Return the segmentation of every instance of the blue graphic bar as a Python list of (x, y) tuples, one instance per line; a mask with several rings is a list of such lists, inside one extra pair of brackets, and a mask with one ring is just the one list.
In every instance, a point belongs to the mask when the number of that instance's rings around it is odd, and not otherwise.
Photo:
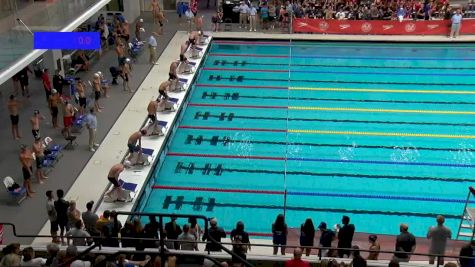
[(68, 49), (91, 50), (95, 50), (100, 48), (100, 32), (34, 32), (34, 49)]

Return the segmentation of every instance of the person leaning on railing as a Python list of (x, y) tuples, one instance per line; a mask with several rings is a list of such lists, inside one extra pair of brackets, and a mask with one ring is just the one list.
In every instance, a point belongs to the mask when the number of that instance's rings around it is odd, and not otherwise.
[(209, 241), (206, 245), (206, 246), (205, 250), (210, 251), (221, 251), (221, 247), (219, 244), (215, 244), (210, 241), (208, 240), (212, 239), (219, 243), (219, 241), (220, 243), (222, 238), (226, 238), (226, 234), (223, 228), (222, 227), (218, 227), (218, 222), (216, 218), (212, 218), (210, 221), (210, 227), (207, 233), (205, 231), (205, 233), (202, 238), (202, 242), (207, 240)]

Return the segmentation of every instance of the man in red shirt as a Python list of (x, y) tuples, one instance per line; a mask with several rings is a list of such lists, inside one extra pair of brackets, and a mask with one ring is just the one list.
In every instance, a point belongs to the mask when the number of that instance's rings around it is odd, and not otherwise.
[(295, 248), (294, 251), (294, 258), (285, 262), (285, 267), (310, 267), (310, 263), (306, 261), (301, 260), (302, 254), (302, 250), (299, 248)]
[(47, 102), (49, 103), (49, 101), (51, 94), (51, 90), (52, 88), (51, 83), (49, 78), (48, 69), (44, 69), (41, 77), (44, 88), (46, 95)]

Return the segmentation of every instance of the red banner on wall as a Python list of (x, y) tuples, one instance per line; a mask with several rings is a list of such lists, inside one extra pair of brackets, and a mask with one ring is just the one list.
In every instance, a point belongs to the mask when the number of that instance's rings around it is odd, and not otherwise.
[[(408, 20), (400, 22), (393, 20), (333, 20), (311, 19), (294, 19), (293, 24), (293, 32), (298, 33), (317, 33), (340, 34), (395, 35), (449, 35), (451, 23), (450, 20), (441, 20), (419, 21)], [(475, 20), (469, 20), (463, 20), (461, 28), (461, 34), (475, 34)]]

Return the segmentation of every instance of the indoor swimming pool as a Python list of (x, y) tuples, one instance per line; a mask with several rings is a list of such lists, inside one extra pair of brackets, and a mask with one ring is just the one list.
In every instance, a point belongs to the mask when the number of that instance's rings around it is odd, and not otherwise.
[(185, 214), (199, 214), (217, 218), (226, 231), (232, 230), (238, 220), (243, 220), (248, 232), (264, 237), (270, 235), (272, 223), (278, 214), (285, 213), (288, 226), (297, 228), (308, 218), (312, 218), (316, 227), (322, 221), (330, 225), (340, 223), (342, 215), (348, 215), (356, 226), (356, 231), (383, 234), (398, 234), (400, 222), (409, 223), (411, 233), (424, 237), (429, 226), (434, 225), (437, 214), (446, 216), (446, 224), (456, 233), (469, 185), (473, 185), (475, 165), (475, 47), (463, 44), (414, 44), (276, 41), (252, 41), (214, 40), (200, 69), (166, 153), (150, 179), (150, 190), (141, 201), (140, 211)]

